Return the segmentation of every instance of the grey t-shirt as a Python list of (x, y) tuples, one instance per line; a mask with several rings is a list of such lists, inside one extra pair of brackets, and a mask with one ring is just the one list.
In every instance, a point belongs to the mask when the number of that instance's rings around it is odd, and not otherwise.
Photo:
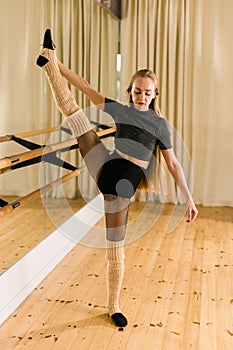
[(105, 98), (104, 112), (110, 114), (115, 122), (116, 126), (115, 143), (115, 147), (120, 151), (128, 155), (144, 161), (150, 161), (153, 152), (157, 146), (162, 150), (168, 149), (172, 148), (171, 139), (171, 135), (166, 120), (162, 117), (158, 116), (152, 109), (145, 111), (140, 111), (131, 106), (124, 105), (108, 98)]

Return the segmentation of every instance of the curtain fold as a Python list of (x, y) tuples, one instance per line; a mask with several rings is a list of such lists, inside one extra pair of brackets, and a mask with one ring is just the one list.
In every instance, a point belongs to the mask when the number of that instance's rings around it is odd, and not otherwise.
[[(233, 32), (231, 21), (231, 14), (233, 10), (232, 0), (122, 0), (121, 40), (122, 65), (121, 80), (121, 101), (127, 100), (125, 92), (132, 75), (137, 69), (148, 68), (156, 72), (159, 81), (160, 101), (162, 113), (174, 128), (172, 131), (174, 150), (184, 169), (187, 180), (194, 189), (193, 195), (196, 202), (205, 205), (224, 205), (233, 206), (233, 197), (232, 174), (233, 170), (232, 137), (233, 126), (231, 89), (230, 84), (233, 80), (233, 69), (232, 65), (233, 51), (230, 44)], [(181, 200), (173, 181), (167, 174), (168, 189), (169, 193), (167, 200), (174, 202)]]

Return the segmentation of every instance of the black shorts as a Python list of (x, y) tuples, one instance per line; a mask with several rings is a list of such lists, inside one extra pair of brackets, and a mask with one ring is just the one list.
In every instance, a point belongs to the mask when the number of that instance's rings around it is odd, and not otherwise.
[(115, 195), (119, 197), (126, 198), (131, 198), (134, 194), (144, 174), (143, 169), (139, 166), (121, 157), (115, 150), (109, 157), (104, 164), (99, 176), (97, 183), (100, 190), (102, 194), (110, 194)]

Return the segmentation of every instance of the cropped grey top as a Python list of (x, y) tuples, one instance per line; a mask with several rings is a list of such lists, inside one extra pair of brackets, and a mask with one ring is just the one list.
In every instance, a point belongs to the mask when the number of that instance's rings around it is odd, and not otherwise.
[(131, 106), (124, 105), (108, 98), (105, 98), (104, 112), (108, 113), (113, 119), (116, 125), (115, 144), (115, 148), (124, 153), (135, 158), (145, 161), (150, 161), (153, 152), (157, 146), (162, 150), (168, 149), (172, 148), (171, 139), (171, 135), (166, 120), (162, 117), (158, 116), (152, 109), (145, 111), (140, 111)]

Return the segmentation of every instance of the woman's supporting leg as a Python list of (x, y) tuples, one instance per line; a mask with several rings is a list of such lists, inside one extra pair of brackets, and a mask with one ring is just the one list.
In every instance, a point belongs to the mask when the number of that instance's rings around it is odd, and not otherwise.
[(125, 266), (124, 261), (125, 256), (124, 251), (124, 241), (126, 229), (126, 223), (129, 205), (129, 199), (121, 198), (111, 195), (104, 195), (105, 203), (105, 212), (107, 236), (106, 258), (107, 260), (107, 281), (108, 303), (109, 314), (118, 327), (125, 327), (127, 324), (127, 320), (124, 315), (123, 315), (119, 306), (119, 299), (124, 273)]
[(45, 71), (56, 103), (59, 109), (66, 118), (74, 134), (78, 139), (80, 152), (84, 159), (90, 173), (96, 181), (98, 174), (108, 155), (108, 151), (95, 132), (87, 117), (83, 111), (78, 105), (73, 95), (62, 76), (59, 68), (55, 50), (53, 48), (50, 30), (46, 30), (45, 34), (43, 47), (36, 63)]
[(107, 263), (107, 283), (108, 305), (108, 311), (109, 315), (113, 320), (116, 325), (120, 327), (123, 327), (127, 325), (127, 320), (123, 314), (119, 306), (119, 300), (122, 283), (124, 275), (125, 266), (124, 261), (125, 256), (124, 251), (124, 240), (119, 242), (113, 241), (107, 241), (106, 255)]

